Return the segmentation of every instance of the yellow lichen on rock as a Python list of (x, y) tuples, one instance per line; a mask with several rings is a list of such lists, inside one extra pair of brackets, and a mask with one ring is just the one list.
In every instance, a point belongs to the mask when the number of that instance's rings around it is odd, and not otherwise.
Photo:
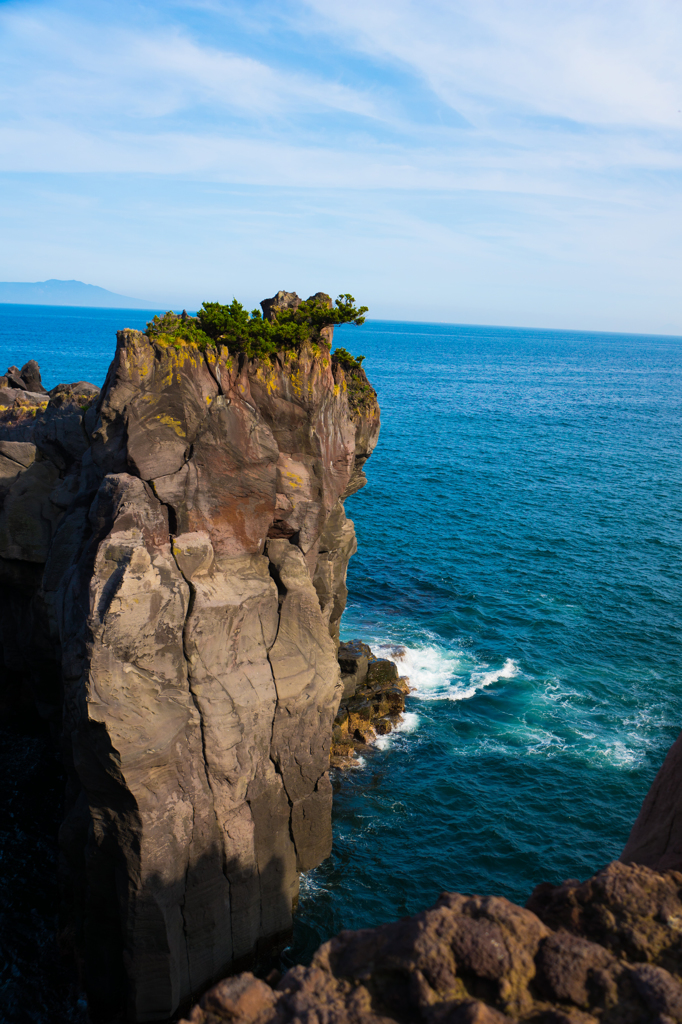
[(293, 488), (297, 488), (303, 485), (303, 480), (301, 476), (291, 471), (286, 471), (282, 474), (286, 479), (288, 484)]
[(170, 427), (174, 430), (178, 437), (187, 437), (180, 421), (166, 414), (163, 414), (156, 417), (161, 423)]
[(272, 366), (259, 366), (256, 372), (256, 379), (265, 386), (268, 395), (272, 395), (277, 390), (278, 382), (278, 378)]

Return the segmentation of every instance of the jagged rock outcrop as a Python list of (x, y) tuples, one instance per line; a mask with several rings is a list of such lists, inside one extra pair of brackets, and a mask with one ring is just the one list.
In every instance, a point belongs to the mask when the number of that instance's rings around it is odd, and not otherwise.
[(502, 898), (443, 894), (433, 907), (411, 918), (359, 932), (344, 932), (320, 947), (309, 967), (296, 966), (270, 985), (247, 973), (225, 980), (208, 992), (189, 1016), (190, 1024), (357, 1024), (501, 1024), (515, 1020), (537, 1024), (664, 1024), (682, 1020), (682, 873), (658, 873), (647, 868), (614, 862), (587, 882), (538, 886), (524, 909)]
[(343, 690), (342, 697), (334, 724), (332, 751), (332, 763), (341, 768), (357, 748), (372, 743), (376, 736), (389, 734), (394, 727), (400, 723), (405, 706), (405, 695), (410, 692), (409, 679), (399, 676), (397, 665), (393, 661), (375, 656), (368, 645), (357, 639), (340, 644), (338, 654)]
[(48, 394), (42, 384), (39, 366), (35, 360), (30, 360), (20, 369), (15, 366), (9, 367), (5, 374), (0, 377), (0, 388), (9, 388), (37, 394)]
[(376, 443), (380, 419), (375, 395), (361, 370), (349, 390), (347, 375), (324, 344), (304, 344), (269, 361), (249, 360), (222, 347), (170, 346), (137, 331), (123, 330), (101, 395), (82, 382), (39, 396), (9, 382), (0, 389), (0, 572), (5, 583), (2, 622), (3, 654), (17, 702), (31, 698), (45, 716), (62, 725), (63, 751), (69, 774), (68, 812), (60, 833), (69, 919), (65, 929), (80, 952), (92, 1012), (106, 1017), (124, 1011), (132, 1021), (162, 1020), (228, 968), (289, 931), (300, 872), (327, 856), (331, 842), (331, 788), (328, 777), (333, 721), (343, 692), (337, 658), (338, 623), (345, 603), (345, 570), (356, 543), (342, 501), (364, 483), (363, 465)]

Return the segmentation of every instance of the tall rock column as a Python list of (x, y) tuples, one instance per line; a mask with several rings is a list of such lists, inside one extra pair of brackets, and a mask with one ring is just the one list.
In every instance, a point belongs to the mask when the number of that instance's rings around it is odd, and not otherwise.
[(42, 599), (53, 610), (64, 679), (64, 741), (71, 769), (70, 810), (62, 830), (62, 844), (93, 1009), (102, 1014), (122, 1003), (131, 1021), (163, 1020), (214, 978), (289, 930), (299, 871), (317, 865), (331, 849), (331, 788), (328, 777), (332, 724), (342, 692), (336, 654), (339, 618), (345, 603), (345, 570), (356, 543), (341, 501), (362, 483), (362, 465), (377, 441), (379, 418), (375, 393), (364, 383), (360, 402), (326, 346), (306, 344), (269, 362), (250, 361), (219, 348), (204, 352), (189, 344), (168, 347), (136, 331), (122, 331), (81, 463), (78, 492), (56, 526), (46, 565)]

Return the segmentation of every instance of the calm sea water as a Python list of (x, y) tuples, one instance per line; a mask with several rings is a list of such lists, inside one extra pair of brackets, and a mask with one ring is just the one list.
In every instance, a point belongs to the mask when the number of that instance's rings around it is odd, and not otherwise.
[[(346, 505), (358, 533), (359, 551), (351, 564), (343, 638), (360, 637), (379, 649), (404, 646), (401, 668), (414, 685), (402, 731), (385, 738), (358, 768), (335, 775), (334, 854), (303, 879), (293, 958), (341, 928), (366, 926), (422, 909), (444, 889), (499, 894), (524, 902), (536, 882), (586, 876), (619, 854), (652, 778), (682, 724), (681, 596), (682, 592), (682, 338), (372, 321), (337, 331), (337, 343), (366, 356), (365, 367), (379, 394), (383, 427), (379, 445), (367, 467), (369, 485)], [(114, 348), (116, 327), (142, 327), (151, 314), (136, 311), (0, 306), (0, 361), (19, 364), (36, 357), (48, 387), (64, 379), (102, 382)]]

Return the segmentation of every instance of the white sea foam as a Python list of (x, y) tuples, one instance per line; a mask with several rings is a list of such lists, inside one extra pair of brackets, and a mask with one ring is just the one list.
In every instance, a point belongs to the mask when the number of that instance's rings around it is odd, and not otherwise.
[(391, 733), (383, 736), (378, 736), (374, 743), (375, 747), (380, 750), (385, 750), (389, 749), (393, 746), (396, 735), (405, 734), (412, 734), (417, 730), (420, 720), (419, 715), (413, 712), (403, 712), (401, 722), (394, 726)]
[(425, 699), (445, 699), (457, 701), (471, 698), (480, 690), (500, 680), (513, 678), (519, 674), (519, 666), (511, 659), (506, 659), (502, 667), (497, 669), (491, 669), (489, 665), (478, 662), (471, 656), (458, 652), (448, 651), (434, 647), (427, 647), (422, 649), (409, 649), (400, 667), (409, 677), (418, 697)]
[[(658, 715), (640, 710), (618, 721), (612, 720), (602, 702), (592, 703), (591, 698), (569, 681), (555, 676), (532, 680), (513, 658), (507, 658), (496, 666), (481, 661), (470, 651), (444, 646), (435, 637), (425, 637), (423, 643), (412, 645), (373, 641), (371, 645), (377, 655), (396, 661), (400, 674), (409, 677), (413, 697), (421, 701), (462, 701), (471, 699), (487, 688), (519, 678), (520, 684), (516, 712), (493, 725), (487, 735), (481, 734), (471, 743), (464, 734), (453, 751), (459, 756), (507, 755), (541, 759), (568, 757), (630, 769), (641, 764), (651, 743), (651, 730), (668, 725), (665, 714)], [(383, 750), (399, 747), (420, 728), (420, 716), (409, 710), (401, 724), (388, 735), (376, 738), (376, 749)]]
[(479, 691), (501, 680), (511, 679), (520, 674), (519, 665), (508, 657), (501, 668), (493, 669), (488, 664), (479, 662), (472, 654), (450, 649), (435, 643), (428, 643), (418, 646), (398, 646), (394, 644), (383, 643), (373, 645), (376, 654), (395, 661), (401, 674), (408, 677), (415, 697), (425, 700), (445, 700), (458, 701), (471, 698)]
[(401, 674), (409, 677), (411, 686), (418, 692), (438, 690), (449, 684), (453, 673), (453, 655), (441, 647), (434, 644), (417, 647), (402, 646), (400, 647), (384, 644), (374, 649), (378, 655), (395, 661)]
[(402, 721), (395, 727), (394, 732), (401, 733), (412, 733), (416, 731), (420, 720), (419, 715), (413, 712), (404, 712), (402, 716)]

